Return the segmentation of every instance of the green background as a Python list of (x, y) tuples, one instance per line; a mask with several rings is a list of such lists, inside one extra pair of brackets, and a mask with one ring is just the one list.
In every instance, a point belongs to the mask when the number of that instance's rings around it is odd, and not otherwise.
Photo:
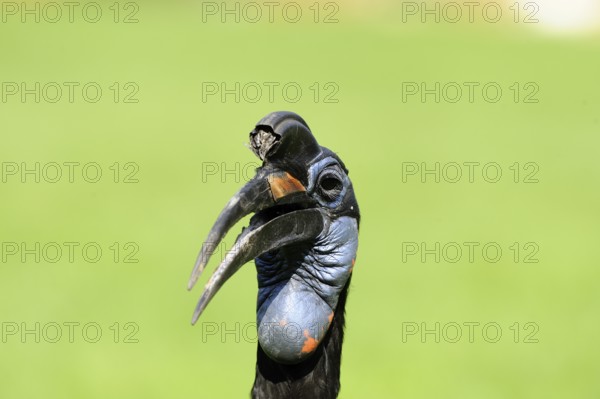
[[(58, 23), (19, 21), (19, 14), (0, 23), (0, 81), (22, 83), (79, 82), (72, 104), (64, 95), (57, 103), (18, 94), (0, 101), (0, 158), (3, 168), (20, 167), (16, 176), (4, 173), (0, 188), (0, 239), (3, 251), (0, 266), (0, 319), (4, 333), (0, 346), (0, 398), (246, 398), (253, 383), (256, 345), (253, 330), (256, 287), (254, 266), (246, 265), (219, 293), (193, 329), (188, 323), (201, 289), (188, 293), (185, 288), (198, 249), (224, 203), (251, 175), (257, 160), (244, 144), (255, 122), (269, 112), (287, 108), (304, 116), (321, 144), (337, 151), (350, 170), (362, 214), (359, 251), (347, 309), (347, 324), (342, 367), (342, 398), (599, 398), (598, 365), (600, 324), (598, 320), (598, 179), (600, 44), (598, 33), (567, 35), (546, 33), (534, 24), (514, 23), (504, 2), (505, 17), (499, 22), (421, 23), (416, 16), (404, 24), (401, 3), (338, 2), (335, 23), (322, 23), (325, 14), (336, 10), (322, 2), (318, 24), (310, 2), (299, 2), (303, 13), (300, 23), (287, 23), (277, 11), (271, 24), (265, 14), (258, 23), (203, 15), (202, 2), (180, 1), (168, 3), (138, 2), (137, 23), (114, 23), (111, 2), (100, 3), (104, 13), (98, 23), (87, 23), (76, 10), (73, 24), (64, 16)], [(403, 82), (426, 82), (429, 88), (451, 82), (498, 82), (503, 96), (495, 103), (484, 100), (478, 88), (471, 103), (464, 94), (457, 103), (416, 95), (403, 100)], [(84, 181), (79, 166), (71, 184), (65, 172), (56, 184), (21, 173), (22, 165), (34, 169), (35, 163), (96, 162), (103, 172), (97, 184)], [(203, 83), (279, 83), (272, 102), (264, 91), (261, 99), (209, 96), (203, 101)], [(408, 241), (434, 248), (436, 244), (479, 242), (471, 263), (465, 251), (457, 262), (420, 256), (403, 253)], [(465, 166), (457, 183), (429, 175), (402, 176), (408, 161), (429, 167), (480, 162), (471, 184)], [(52, 243), (79, 242), (72, 263), (65, 252), (55, 264), (48, 257), (7, 253), (13, 242), (32, 248)], [(136, 103), (114, 102), (113, 82), (137, 84)], [(515, 102), (510, 85), (537, 84), (536, 103)], [(79, 89), (87, 82), (97, 82), (104, 91), (98, 103), (86, 102)], [(99, 262), (86, 261), (80, 250), (87, 242), (99, 243), (103, 251)], [(488, 242), (498, 243), (504, 252), (496, 263), (486, 261), (480, 250)], [(497, 183), (489, 183), (481, 174), (483, 164), (498, 163), (503, 175)], [(304, 90), (296, 103), (285, 98), (280, 88), (293, 81)], [(536, 183), (523, 183), (526, 162), (537, 164)], [(535, 243), (537, 263), (524, 263), (525, 243)], [(137, 164), (136, 183), (124, 183), (127, 162)], [(95, 329), (81, 335), (87, 322), (101, 327), (102, 337), (94, 344)], [(503, 335), (494, 343), (495, 330), (481, 331), (488, 322), (500, 327)], [(521, 173), (517, 184), (510, 166), (519, 161)], [(465, 322), (478, 323), (471, 343)], [(57, 322), (63, 335), (56, 344), (51, 342)], [(79, 323), (69, 343), (67, 322)], [(422, 327), (433, 330), (438, 322), (440, 334), (421, 335)], [(333, 86), (339, 89), (329, 103), (323, 97)], [(518, 263), (510, 246), (517, 241), (521, 249)], [(116, 184), (111, 166), (117, 161), (121, 172)], [(137, 263), (123, 262), (133, 247)], [(455, 324), (461, 327), (462, 337), (453, 343)], [(41, 332), (22, 335), (23, 327), (34, 330), (37, 322)], [(410, 325), (420, 327), (416, 335), (403, 334)], [(241, 224), (225, 240), (230, 248)], [(109, 247), (117, 241), (120, 250), (118, 260)], [(315, 102), (314, 82), (323, 90)], [(202, 173), (217, 165), (217, 175)], [(205, 334), (216, 325), (217, 335)]]

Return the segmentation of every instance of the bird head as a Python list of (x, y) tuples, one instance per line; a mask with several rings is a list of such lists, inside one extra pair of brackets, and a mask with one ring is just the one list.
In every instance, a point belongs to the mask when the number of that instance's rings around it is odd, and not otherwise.
[(244, 216), (253, 213), (249, 226), (243, 229), (232, 249), (228, 252), (207, 283), (193, 315), (193, 324), (223, 284), (244, 264), (255, 258), (258, 280), (257, 323), (259, 344), (265, 353), (275, 361), (285, 364), (296, 364), (311, 356), (324, 338), (332, 322), (340, 294), (349, 280), (355, 260), (358, 242), (359, 210), (346, 166), (335, 153), (319, 145), (305, 121), (297, 114), (290, 112), (274, 112), (260, 120), (250, 134), (250, 148), (263, 162), (256, 175), (231, 198), (218, 217), (200, 251), (187, 288), (193, 287), (218, 245), (229, 230)]

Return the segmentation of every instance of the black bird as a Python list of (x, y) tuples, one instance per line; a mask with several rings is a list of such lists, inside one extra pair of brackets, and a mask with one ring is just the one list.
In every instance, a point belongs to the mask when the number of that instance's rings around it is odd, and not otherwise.
[(193, 325), (210, 301), (227, 279), (249, 260), (255, 259), (258, 281), (257, 319), (258, 341), (256, 376), (251, 393), (252, 398), (334, 398), (338, 396), (344, 323), (344, 310), (358, 245), (359, 210), (352, 185), (345, 165), (335, 153), (318, 144), (305, 121), (297, 114), (290, 112), (274, 112), (261, 119), (250, 134), (250, 148), (264, 162), (254, 177), (231, 198), (217, 219), (201, 249), (188, 285), (188, 290), (194, 286), (213, 252), (230, 228), (246, 215), (254, 213), (247, 228), (243, 229), (234, 246), (227, 254), (208, 282), (194, 312)]

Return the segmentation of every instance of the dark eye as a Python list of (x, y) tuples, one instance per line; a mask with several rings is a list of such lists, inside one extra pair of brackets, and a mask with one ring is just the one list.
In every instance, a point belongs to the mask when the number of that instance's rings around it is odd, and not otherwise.
[(320, 182), (320, 186), (324, 191), (341, 190), (342, 184), (340, 180), (333, 176), (327, 176), (323, 178), (322, 178)]
[(343, 184), (340, 178), (334, 173), (326, 173), (320, 178), (319, 183), (319, 187), (320, 195), (325, 199), (329, 201), (333, 201), (337, 199), (341, 192), (343, 188)]
[[(347, 191), (351, 185), (345, 170), (333, 157), (328, 157), (314, 164), (309, 172), (309, 183), (308, 190), (311, 196), (322, 206), (334, 209), (338, 207), (344, 199)], [(313, 177), (317, 172), (317, 176)]]

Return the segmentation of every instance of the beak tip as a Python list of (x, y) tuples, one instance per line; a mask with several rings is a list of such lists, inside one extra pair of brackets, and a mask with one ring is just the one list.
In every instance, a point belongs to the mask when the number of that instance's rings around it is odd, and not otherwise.
[(190, 290), (194, 287), (200, 276), (203, 270), (204, 266), (205, 265), (197, 264), (194, 268), (192, 272), (188, 282), (187, 289)]
[(197, 322), (200, 316), (200, 312), (196, 311), (193, 316), (191, 320), (191, 325), (194, 326)]

